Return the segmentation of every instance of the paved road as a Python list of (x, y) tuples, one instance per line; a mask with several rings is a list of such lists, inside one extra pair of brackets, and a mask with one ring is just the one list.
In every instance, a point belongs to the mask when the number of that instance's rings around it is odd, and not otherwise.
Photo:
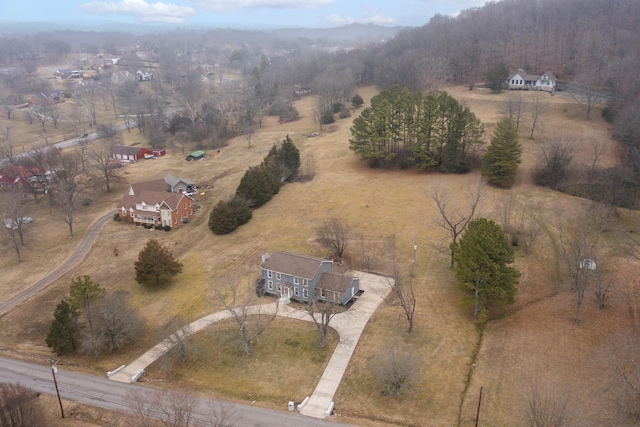
[[(149, 395), (156, 390), (131, 384), (125, 384), (91, 376), (68, 371), (58, 368), (56, 376), (61, 396), (65, 400), (75, 401), (112, 410), (129, 411), (127, 394), (133, 390)], [(238, 415), (239, 419), (235, 427), (336, 427), (345, 425), (289, 413), (275, 411), (246, 405), (224, 402), (224, 408)], [(19, 383), (23, 384), (38, 392), (52, 395), (56, 394), (53, 382), (52, 372), (50, 366), (31, 363), (0, 357), (0, 382)], [(200, 427), (212, 425), (210, 419), (211, 408), (217, 408), (220, 401), (204, 398), (200, 398), (194, 417)]]
[[(391, 284), (389, 279), (382, 276), (360, 272), (354, 272), (360, 279), (360, 288), (365, 291), (352, 306), (348, 311), (336, 314), (331, 321), (331, 325), (338, 333), (340, 337), (339, 342), (331, 357), (319, 382), (305, 405), (301, 408), (300, 413), (307, 416), (317, 418), (325, 418), (328, 414), (330, 406), (360, 337), (370, 317), (391, 290)], [(171, 339), (165, 339), (120, 371), (112, 375), (109, 379), (129, 384), (134, 376), (145, 369), (170, 349), (173, 344)], [(277, 315), (303, 321), (313, 321), (306, 311), (295, 309), (287, 305), (281, 306), (273, 303), (248, 307), (250, 314), (272, 314), (277, 311)], [(188, 333), (193, 334), (217, 322), (232, 317), (228, 309), (202, 317), (188, 325)], [(302, 401), (305, 396), (291, 396), (292, 400)]]
[(90, 227), (74, 253), (61, 265), (52, 272), (35, 283), (12, 297), (7, 301), (0, 303), (0, 317), (19, 304), (58, 279), (69, 271), (88, 253), (104, 224), (113, 218), (114, 211), (111, 211), (93, 223)]

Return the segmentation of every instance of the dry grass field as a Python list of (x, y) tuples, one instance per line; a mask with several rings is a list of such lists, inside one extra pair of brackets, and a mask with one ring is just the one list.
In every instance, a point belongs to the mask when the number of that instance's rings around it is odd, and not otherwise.
[[(636, 305), (626, 297), (636, 289), (638, 262), (617, 251), (613, 260), (618, 284), (606, 309), (598, 308), (591, 293), (586, 295), (581, 324), (573, 323), (574, 301), (546, 237), (540, 238), (529, 255), (518, 247), (515, 261), (522, 274), (512, 314), (487, 323), (482, 332), (459, 304), (460, 297), (446, 255), (437, 249), (446, 247), (446, 233), (435, 225), (436, 211), (430, 194), (445, 184), (455, 204), (464, 206), (479, 174), (455, 175), (369, 169), (348, 149), (351, 119), (340, 120), (317, 137), (304, 136), (318, 129), (312, 118), (313, 99), (305, 98), (296, 103), (302, 117), (295, 123), (279, 124), (269, 117), (253, 138), (250, 149), (241, 136), (199, 162), (185, 162), (181, 151), (171, 148), (167, 156), (125, 166), (123, 176), (128, 183), (161, 177), (168, 173), (192, 179), (201, 185), (205, 194), (197, 197), (202, 207), (193, 222), (167, 233), (114, 222), (107, 224), (88, 256), (68, 275), (0, 319), (0, 348), (3, 353), (38, 359), (50, 354), (43, 341), (56, 304), (65, 296), (71, 278), (86, 273), (109, 290), (127, 289), (147, 323), (145, 337), (127, 352), (100, 357), (66, 356), (61, 363), (97, 375), (131, 361), (155, 344), (168, 323), (180, 314), (187, 322), (220, 308), (211, 300), (211, 287), (230, 274), (249, 280), (258, 276), (261, 253), (285, 250), (323, 257), (328, 254), (314, 242), (316, 226), (334, 216), (350, 226), (352, 238), (346, 252), (353, 268), (363, 268), (360, 240), (381, 247), (384, 239), (393, 234), (406, 272), (412, 259), (414, 237), (418, 246), (414, 281), (418, 301), (415, 332), (409, 336), (400, 308), (386, 303), (371, 318), (336, 396), (336, 420), (363, 426), (473, 426), (479, 387), (484, 386), (481, 425), (502, 426), (526, 425), (527, 396), (533, 383), (553, 393), (569, 394), (577, 420), (570, 425), (591, 426), (625, 425), (627, 421), (609, 392), (613, 374), (612, 365), (602, 358), (612, 335), (636, 322)], [(542, 225), (552, 221), (560, 208), (566, 216), (587, 208), (589, 202), (532, 185), (531, 172), (545, 140), (559, 134), (571, 134), (579, 145), (576, 160), (590, 165), (593, 140), (610, 141), (608, 128), (595, 111), (590, 122), (584, 121), (582, 109), (570, 97), (543, 95), (549, 107), (535, 140), (529, 140), (527, 122), (520, 126), (524, 153), (516, 184), (511, 190), (486, 188), (479, 215), (499, 221), (500, 206), (510, 193), (519, 205), (533, 209)], [(310, 182), (286, 184), (270, 202), (254, 212), (252, 220), (228, 236), (214, 236), (207, 228), (208, 212), (218, 200), (230, 197), (247, 167), (259, 163), (271, 146), (289, 134), (300, 149), (303, 165), (312, 164), (316, 175)], [(24, 263), (16, 264), (14, 253), (5, 245), (0, 253), (1, 300), (40, 278), (68, 256), (92, 221), (110, 210), (127, 188), (122, 183), (109, 194), (94, 194), (94, 203), (78, 213), (77, 236), (68, 240), (64, 223), (42, 203), (33, 206), (34, 224), (28, 236)], [(235, 391), (216, 384), (233, 383), (234, 369), (225, 370), (217, 363), (195, 362), (192, 369), (167, 372), (160, 366), (153, 368), (148, 378), (159, 387), (167, 380), (194, 384), (200, 392), (233, 399), (249, 399), (247, 384), (255, 383), (265, 399), (255, 404), (284, 409), (291, 396), (287, 388), (295, 383), (296, 401), (313, 392), (314, 382), (300, 379), (300, 367), (266, 372), (269, 383), (263, 382), (269, 361), (257, 366), (252, 358), (239, 360), (256, 376), (244, 378)], [(421, 382), (410, 394), (400, 397), (381, 397), (371, 367), (386, 343), (407, 347), (422, 360)], [(184, 264), (184, 271), (167, 289), (151, 290), (139, 287), (134, 280), (133, 261), (150, 236), (169, 246)], [(487, 141), (508, 95), (452, 86), (446, 90), (467, 104), (487, 127)], [(639, 213), (622, 210), (606, 236), (614, 247), (627, 231), (640, 229)], [(275, 339), (284, 342), (295, 333), (285, 322), (275, 327)], [(379, 249), (373, 270), (385, 271), (385, 258)], [(371, 87), (358, 89), (367, 103), (377, 91)], [(612, 141), (600, 162), (614, 162)], [(137, 131), (122, 134), (129, 143), (141, 141)], [(525, 102), (536, 94), (523, 92)]]

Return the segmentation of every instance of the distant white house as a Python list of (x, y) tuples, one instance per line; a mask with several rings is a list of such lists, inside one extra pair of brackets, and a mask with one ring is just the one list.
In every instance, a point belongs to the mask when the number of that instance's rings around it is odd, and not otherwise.
[(137, 77), (139, 81), (151, 81), (153, 78), (153, 74), (149, 72), (139, 69), (138, 69), (136, 73), (136, 77)]
[(509, 90), (541, 90), (550, 92), (554, 92), (555, 90), (557, 79), (549, 70), (541, 75), (535, 75), (529, 74), (522, 69), (518, 69), (517, 72), (511, 75), (508, 80)]

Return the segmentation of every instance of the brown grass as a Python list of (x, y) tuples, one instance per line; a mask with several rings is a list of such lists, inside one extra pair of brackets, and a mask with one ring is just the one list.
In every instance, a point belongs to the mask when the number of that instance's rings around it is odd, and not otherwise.
[[(122, 174), (128, 182), (157, 178), (169, 172), (213, 187), (197, 199), (203, 207), (193, 222), (169, 233), (150, 231), (125, 224), (108, 223), (89, 255), (74, 271), (6, 316), (0, 321), (0, 341), (5, 346), (42, 358), (49, 354), (43, 342), (53, 309), (66, 292), (71, 277), (87, 273), (110, 290), (128, 289), (147, 323), (147, 334), (136, 346), (125, 353), (98, 358), (68, 357), (67, 362), (84, 371), (102, 373), (136, 357), (155, 343), (158, 331), (179, 313), (190, 321), (215, 309), (210, 302), (210, 285), (231, 271), (258, 274), (261, 253), (284, 250), (325, 257), (327, 252), (313, 243), (316, 225), (333, 216), (349, 225), (353, 233), (379, 245), (388, 235), (395, 235), (399, 253), (406, 268), (413, 255), (412, 247), (414, 236), (418, 244), (415, 285), (418, 301), (415, 332), (409, 337), (399, 308), (385, 304), (375, 313), (365, 331), (335, 399), (338, 418), (359, 425), (419, 425), (452, 426), (461, 417), (464, 426), (474, 418), (478, 387), (483, 384), (483, 425), (522, 425), (528, 387), (534, 380), (549, 385), (561, 383), (576, 391), (575, 406), (585, 416), (579, 425), (615, 425), (609, 400), (595, 399), (612, 373), (593, 356), (605, 346), (606, 337), (630, 322), (626, 301), (619, 295), (606, 310), (595, 309), (590, 295), (585, 301), (582, 325), (572, 324), (573, 295), (567, 291), (553, 253), (543, 236), (529, 256), (518, 248), (516, 265), (522, 272), (514, 314), (487, 324), (480, 343), (476, 326), (461, 306), (446, 255), (433, 248), (446, 248), (446, 233), (434, 225), (436, 212), (429, 194), (435, 188), (447, 184), (456, 204), (465, 204), (467, 191), (478, 177), (477, 171), (463, 176), (368, 169), (347, 149), (351, 119), (339, 120), (333, 132), (309, 139), (303, 134), (318, 130), (312, 118), (313, 99), (306, 98), (295, 104), (302, 115), (300, 121), (281, 125), (269, 117), (248, 148), (243, 138), (236, 138), (218, 152), (210, 151), (206, 161), (186, 163), (180, 150), (170, 150), (167, 156), (126, 166)], [(501, 202), (508, 193), (515, 193), (518, 205), (532, 207), (543, 224), (550, 222), (559, 206), (568, 214), (589, 206), (586, 201), (534, 186), (530, 177), (543, 141), (556, 134), (570, 132), (579, 144), (578, 161), (590, 162), (591, 138), (610, 139), (607, 127), (595, 111), (591, 122), (584, 122), (580, 106), (568, 97), (544, 95), (551, 109), (534, 141), (528, 139), (527, 123), (520, 128), (525, 153), (513, 190), (487, 188), (480, 214), (498, 221)], [(208, 211), (220, 199), (230, 198), (247, 166), (258, 164), (272, 145), (289, 134), (301, 151), (303, 162), (309, 158), (315, 166), (316, 177), (310, 182), (286, 184), (271, 202), (254, 212), (252, 221), (228, 236), (213, 236), (206, 227)], [(32, 282), (71, 252), (77, 241), (66, 242), (62, 225), (44, 216), (33, 224), (49, 235), (34, 240), (26, 261), (18, 266), (7, 249), (2, 254), (2, 275), (17, 280), (3, 298)], [(370, 367), (383, 343), (392, 341), (408, 347), (421, 357), (424, 365), (420, 385), (410, 394), (400, 398), (380, 397)], [(132, 264), (143, 244), (151, 235), (170, 247), (186, 266), (172, 286), (161, 291), (143, 289), (135, 284)], [(508, 93), (498, 94), (452, 86), (446, 90), (466, 103), (487, 126), (487, 136), (500, 116), (500, 109)], [(233, 376), (220, 377), (225, 371), (203, 362), (194, 370), (180, 371), (186, 381), (194, 384), (199, 375), (213, 380), (197, 386), (231, 398), (245, 399), (241, 384), (236, 391), (219, 386)], [(115, 203), (127, 187), (123, 184), (110, 195), (96, 195), (96, 203), (80, 213), (79, 231)], [(300, 380), (288, 375), (269, 376), (272, 389), (264, 405), (270, 406), (290, 396), (286, 392), (287, 382)], [(607, 239), (616, 242), (622, 230), (639, 229), (637, 213), (624, 210)], [(356, 239), (347, 248), (355, 268), (363, 266)], [(627, 261), (617, 263), (620, 278), (637, 265)], [(367, 103), (376, 92), (373, 88), (362, 88), (358, 90)], [(248, 381), (259, 383), (266, 368), (260, 367)], [(602, 162), (613, 163), (613, 142)], [(125, 138), (138, 142), (137, 130)], [(385, 268), (380, 253), (375, 268)], [(535, 94), (522, 92), (525, 101)], [(288, 335), (286, 327), (273, 330)]]

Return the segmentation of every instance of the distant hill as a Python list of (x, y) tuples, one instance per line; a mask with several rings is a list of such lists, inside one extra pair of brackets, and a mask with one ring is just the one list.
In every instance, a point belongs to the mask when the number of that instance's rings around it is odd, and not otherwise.
[(376, 43), (388, 40), (392, 38), (399, 32), (408, 28), (399, 26), (387, 27), (371, 24), (362, 24), (354, 23), (352, 24), (331, 28), (318, 28), (314, 29), (296, 28), (281, 29), (271, 31), (271, 34), (275, 35), (280, 38), (306, 38), (314, 40), (320, 39), (341, 44), (345, 42), (372, 42)]

